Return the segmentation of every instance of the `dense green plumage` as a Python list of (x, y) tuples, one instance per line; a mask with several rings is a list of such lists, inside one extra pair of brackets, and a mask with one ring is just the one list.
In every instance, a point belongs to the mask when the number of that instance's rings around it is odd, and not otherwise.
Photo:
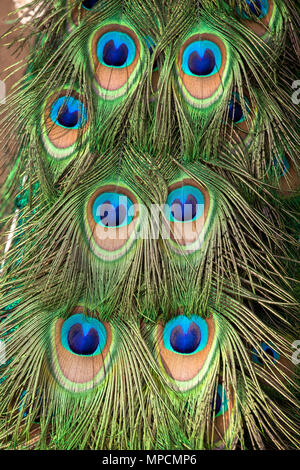
[[(31, 46), (27, 72), (8, 101), (6, 119), (0, 124), (3, 143), (8, 134), (18, 136), (10, 163), (11, 172), (1, 192), (2, 241), (0, 338), (5, 342), (7, 363), (0, 367), (0, 447), (67, 449), (124, 449), (297, 448), (299, 444), (299, 379), (296, 366), (292, 361), (292, 343), (299, 338), (299, 272), (297, 268), (299, 221), (299, 131), (296, 106), (292, 101), (292, 82), (299, 70), (295, 57), (299, 54), (299, 11), (290, 0), (263, 1), (274, 11), (261, 36), (251, 24), (263, 23), (243, 0), (100, 1), (91, 10), (83, 9), (81, 1), (33, 1), (31, 6), (40, 8), (28, 36)], [(64, 338), (61, 325), (78, 310), (106, 326), (106, 345), (99, 356), (74, 353), (72, 335)], [(203, 340), (207, 324), (208, 340), (199, 352), (185, 353), (167, 346), (162, 333), (171, 319), (195, 316), (205, 320), (203, 330), (190, 323)], [(196, 238), (177, 237), (177, 230), (183, 226), (163, 208), (173, 191), (186, 185), (190, 188), (192, 202), (200, 191), (204, 197), (203, 212), (186, 225)], [(113, 193), (129, 199), (138, 207), (128, 219), (125, 240), (112, 245), (100, 238), (106, 233), (121, 233), (123, 207), (117, 206), (119, 224), (96, 222), (94, 208), (99, 196), (109, 199)], [(217, 73), (193, 74), (183, 65), (186, 48), (201, 38), (218, 46), (221, 57)], [(98, 39), (117, 30), (113, 45), (127, 34), (127, 46), (120, 40), (117, 66), (109, 66), (112, 56), (106, 44), (101, 52)], [(70, 117), (70, 106), (78, 101), (83, 122), (79, 127), (58, 123)], [(121, 64), (121, 52), (127, 49), (128, 58), (133, 47), (134, 66)], [(66, 105), (53, 120), (53, 105), (62, 97)], [(190, 334), (182, 328), (176, 338)], [(234, 119), (236, 105), (242, 118)]]

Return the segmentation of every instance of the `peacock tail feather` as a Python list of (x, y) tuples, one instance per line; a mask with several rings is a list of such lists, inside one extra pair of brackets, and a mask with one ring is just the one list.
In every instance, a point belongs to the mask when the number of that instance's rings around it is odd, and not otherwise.
[(26, 72), (8, 98), (0, 132), (3, 147), (14, 144), (2, 167), (8, 174), (1, 190), (0, 345), (5, 345), (5, 361), (0, 362), (0, 448), (81, 449), (299, 449), (299, 375), (296, 351), (299, 337), (299, 157), (300, 139), (297, 103), (291, 98), (299, 67), (299, 6), (291, 0), (52, 0), (33, 0), (20, 16), (35, 11), (30, 23), (16, 22), (4, 38), (7, 42), (12, 31), (19, 34), (19, 47), (30, 46)]

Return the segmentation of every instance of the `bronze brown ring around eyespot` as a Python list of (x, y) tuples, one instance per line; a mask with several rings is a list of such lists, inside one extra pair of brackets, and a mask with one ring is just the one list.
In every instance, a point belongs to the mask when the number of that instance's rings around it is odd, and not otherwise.
[[(190, 95), (197, 99), (202, 100), (209, 98), (216, 92), (222, 82), (222, 76), (225, 69), (227, 54), (225, 45), (217, 36), (207, 33), (202, 33), (191, 36), (181, 47), (179, 51), (178, 60), (179, 75), (182, 83)], [(192, 76), (185, 74), (182, 68), (182, 59), (184, 51), (190, 44), (196, 41), (202, 41), (207, 40), (216, 44), (220, 48), (222, 59), (220, 68), (218, 72), (210, 76)]]
[[(133, 72), (138, 63), (140, 56), (140, 43), (135, 33), (127, 27), (119, 24), (111, 24), (102, 27), (93, 37), (91, 47), (92, 53), (93, 67), (96, 79), (101, 88), (110, 91), (114, 91), (120, 89), (127, 83), (130, 76)], [(100, 63), (97, 56), (97, 47), (98, 41), (103, 34), (114, 31), (118, 31), (127, 34), (133, 41), (135, 45), (135, 56), (131, 64), (125, 67), (117, 68), (106, 66)]]
[(213, 342), (215, 334), (215, 325), (212, 317), (205, 319), (208, 327), (208, 338), (206, 346), (202, 350), (190, 355), (183, 355), (169, 350), (164, 346), (163, 337), (163, 332), (164, 328), (161, 322), (157, 326), (157, 341), (160, 358), (165, 369), (170, 378), (180, 382), (192, 380), (201, 370), (207, 358)]
[[(103, 250), (111, 252), (118, 250), (126, 243), (132, 234), (136, 226), (137, 220), (139, 216), (138, 203), (134, 195), (128, 190), (126, 188), (114, 185), (107, 185), (94, 192), (90, 198), (87, 205), (87, 219), (90, 231), (96, 244)], [(106, 192), (111, 192), (119, 194), (121, 196), (127, 196), (133, 204), (134, 212), (131, 222), (127, 225), (119, 227), (103, 227), (94, 220), (93, 213), (93, 206), (95, 201), (99, 195)]]
[(81, 356), (77, 355), (75, 356), (64, 348), (61, 343), (61, 332), (65, 319), (59, 318), (55, 325), (55, 344), (57, 360), (62, 373), (67, 380), (76, 383), (84, 383), (92, 381), (104, 365), (105, 359), (110, 349), (112, 339), (112, 335), (110, 325), (106, 322), (101, 322), (105, 328), (107, 336), (106, 344), (101, 354), (93, 356)]
[(193, 186), (201, 191), (204, 197), (204, 207), (203, 214), (197, 219), (193, 221), (183, 223), (179, 222), (169, 221), (168, 223), (170, 227), (170, 235), (171, 239), (180, 245), (189, 245), (195, 242), (199, 237), (203, 229), (208, 214), (210, 201), (208, 190), (196, 183), (195, 180), (187, 178), (181, 181), (177, 182), (173, 184), (169, 187), (169, 193), (178, 188), (184, 185), (188, 185)]
[(260, 18), (258, 22), (250, 20), (244, 19), (242, 21), (244, 25), (248, 27), (256, 34), (260, 37), (264, 36), (268, 28), (273, 12), (274, 8), (274, 4), (273, 0), (268, 0), (269, 5), (269, 9), (267, 14), (264, 18)]
[(74, 91), (70, 92), (69, 90), (64, 90), (53, 94), (49, 100), (46, 106), (44, 114), (44, 118), (46, 130), (49, 139), (54, 146), (59, 149), (63, 149), (68, 148), (75, 144), (78, 138), (78, 136), (86, 131), (89, 125), (87, 120), (84, 126), (80, 129), (68, 129), (54, 123), (50, 117), (51, 113), (51, 109), (53, 104), (58, 98), (62, 97), (66, 97), (66, 100), (70, 96), (74, 97), (82, 103), (84, 103), (83, 99), (78, 93)]

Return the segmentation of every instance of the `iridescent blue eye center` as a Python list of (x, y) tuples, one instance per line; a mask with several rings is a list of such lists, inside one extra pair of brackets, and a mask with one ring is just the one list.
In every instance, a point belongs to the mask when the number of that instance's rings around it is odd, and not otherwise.
[(70, 329), (68, 335), (68, 343), (71, 350), (73, 353), (81, 355), (90, 355), (94, 353), (97, 349), (99, 345), (99, 336), (95, 328), (90, 328), (86, 335), (84, 334), (82, 326), (80, 323), (75, 323)]
[(283, 168), (282, 172), (280, 176), (282, 176), (287, 173), (288, 173), (289, 169), (290, 169), (290, 165), (287, 159), (284, 156), (283, 161)]
[[(280, 355), (269, 345), (263, 342), (260, 345), (261, 349), (267, 354), (268, 354), (273, 361), (273, 363), (275, 363), (280, 359)], [(264, 365), (264, 362), (263, 357), (260, 356), (255, 348), (253, 348), (252, 353), (252, 358), (254, 362), (260, 365)]]
[[(26, 417), (30, 411), (30, 407), (28, 406), (27, 405), (27, 399), (26, 395), (28, 393), (26, 389), (20, 396), (19, 401), (20, 406), (19, 407), (19, 411), (24, 410), (23, 416)], [(35, 415), (34, 422), (39, 424), (41, 415), (41, 409), (40, 407), (42, 400), (41, 396), (38, 401), (37, 403), (37, 399), (33, 406), (33, 410), (32, 408), (31, 413), (37, 407), (39, 407), (37, 414)]]
[(104, 325), (94, 317), (88, 317), (82, 314), (74, 314), (63, 323), (61, 331), (61, 343), (63, 347), (71, 353), (82, 356), (94, 356), (101, 353), (105, 347), (107, 339), (107, 333)]
[(272, 357), (274, 357), (274, 351), (270, 348), (269, 347), (265, 349), (265, 352)]
[(71, 127), (69, 128), (75, 127), (78, 122), (79, 116), (78, 110), (74, 110), (72, 113), (72, 111), (68, 106), (66, 103), (62, 108), (60, 113), (58, 117), (58, 123), (65, 127)]
[(135, 44), (133, 40), (128, 34), (118, 31), (113, 31), (106, 33), (100, 37), (97, 46), (97, 56), (100, 63), (108, 67), (113, 67), (120, 68), (128, 66), (132, 63), (135, 57), (136, 51)]
[(56, 99), (52, 105), (50, 113), (50, 117), (53, 123), (62, 127), (69, 129), (78, 129), (82, 127), (86, 122), (88, 117), (88, 113), (84, 106), (82, 102), (77, 99), (73, 97), (62, 96)]
[[(149, 50), (150, 56), (152, 56), (154, 49), (156, 46), (154, 42), (151, 37), (148, 36), (144, 38), (146, 43)], [(153, 66), (153, 71), (154, 71), (158, 70), (158, 67), (157, 60), (155, 60)]]
[(217, 387), (216, 394), (212, 403), (212, 416), (218, 417), (218, 416), (222, 415), (227, 411), (228, 407), (228, 401), (226, 393), (222, 385), (220, 383)]
[(185, 316), (181, 315), (169, 321), (165, 326), (163, 332), (163, 339), (164, 347), (174, 353), (183, 354), (194, 354), (199, 351), (200, 351), (206, 347), (208, 339), (208, 327), (205, 320), (195, 315), (193, 315), (189, 318)]
[(92, 9), (98, 2), (98, 0), (84, 0), (82, 3), (82, 7), (88, 10)]
[(124, 65), (127, 60), (128, 56), (128, 47), (123, 43), (118, 46), (117, 47), (112, 39), (105, 44), (103, 52), (103, 60), (106, 65), (119, 67), (123, 65)]
[(249, 16), (246, 14), (250, 11), (252, 15), (253, 15), (260, 19), (266, 16), (269, 10), (269, 5), (268, 0), (244, 0), (244, 4), (246, 4), (248, 8), (248, 9), (238, 7), (236, 8), (239, 15), (245, 18), (249, 19)]
[[(242, 122), (246, 119), (240, 99), (239, 95), (238, 93), (234, 93), (232, 98), (229, 103), (228, 108), (228, 116), (231, 121), (236, 124)], [(249, 111), (249, 103), (248, 99), (244, 96), (244, 110), (245, 108), (248, 113)]]
[(182, 56), (182, 69), (185, 74), (198, 77), (202, 76), (207, 77), (216, 73), (220, 70), (222, 62), (222, 56), (220, 48), (214, 42), (207, 40), (201, 40), (199, 41), (195, 41), (190, 43), (185, 49)]
[(216, 415), (220, 412), (222, 403), (222, 401), (221, 397), (219, 393), (217, 393), (215, 407), (215, 413)]
[(189, 194), (188, 195), (183, 203), (179, 198), (175, 199), (171, 207), (171, 212), (175, 220), (184, 221), (192, 220), (196, 216), (197, 208), (197, 201), (196, 199), (193, 195)]
[(99, 195), (95, 200), (93, 207), (93, 217), (96, 223), (97, 223), (104, 227), (119, 227), (124, 226), (130, 223), (133, 218), (134, 214), (134, 208), (133, 204), (130, 199), (126, 196), (122, 194), (109, 192), (106, 192)]
[(108, 200), (101, 205), (100, 210), (100, 218), (103, 225), (109, 227), (117, 226), (121, 225), (124, 221), (126, 217), (126, 212), (127, 214), (126, 207), (122, 204), (116, 206), (116, 207)]
[(261, 15), (262, 11), (262, 5), (260, 0), (246, 0), (246, 2), (249, 6), (250, 9), (252, 13), (258, 17)]
[(203, 214), (204, 208), (204, 197), (200, 189), (190, 185), (184, 185), (174, 190), (169, 193), (167, 200), (166, 206), (169, 210), (169, 216), (171, 221), (178, 222), (190, 222), (199, 218)]
[(235, 123), (239, 122), (242, 118), (243, 116), (243, 112), (242, 107), (240, 103), (232, 100), (229, 105), (229, 119)]
[(193, 353), (198, 347), (200, 343), (201, 339), (201, 331), (198, 325), (192, 322), (189, 327), (188, 331), (185, 333), (180, 325), (175, 326), (171, 332), (170, 341), (172, 348), (177, 352), (187, 354)]
[[(153, 67), (153, 71), (159, 70), (158, 69), (158, 65), (157, 58), (154, 62)], [(149, 47), (150, 57), (153, 53), (153, 49), (152, 46), (150, 46)], [(155, 46), (155, 45), (153, 46), (154, 48)]]
[(274, 164), (277, 170), (280, 171), (280, 177), (284, 175), (289, 172), (290, 166), (290, 164), (287, 158), (284, 156), (280, 159), (278, 159), (275, 155), (274, 157)]
[(213, 71), (215, 67), (215, 58), (213, 53), (210, 49), (206, 49), (202, 57), (196, 50), (192, 52), (189, 57), (188, 64), (190, 70), (194, 75), (203, 76), (210, 75)]
[[(270, 347), (266, 347), (264, 350), (266, 354), (268, 354), (273, 360), (274, 358), (274, 352)], [(264, 362), (262, 358), (257, 358), (257, 362), (262, 365), (264, 365)]]

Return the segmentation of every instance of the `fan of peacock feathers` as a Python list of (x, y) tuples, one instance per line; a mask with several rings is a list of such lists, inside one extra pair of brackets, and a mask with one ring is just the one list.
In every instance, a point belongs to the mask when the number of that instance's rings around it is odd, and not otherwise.
[(30, 24), (17, 23), (13, 30), (19, 32), (19, 44), (31, 44), (26, 73), (8, 100), (6, 118), (0, 123), (3, 146), (14, 136), (13, 158), (4, 163), (10, 170), (1, 194), (2, 239), (0, 339), (5, 346), (6, 362), (0, 368), (0, 448), (73, 449), (283, 449), (299, 447), (299, 387), (294, 346), (299, 337), (299, 271), (297, 267), (299, 232), (299, 131), (293, 85), (299, 70), (299, 9), (293, 0), (84, 0), (34, 0), (29, 7), (36, 12)]

